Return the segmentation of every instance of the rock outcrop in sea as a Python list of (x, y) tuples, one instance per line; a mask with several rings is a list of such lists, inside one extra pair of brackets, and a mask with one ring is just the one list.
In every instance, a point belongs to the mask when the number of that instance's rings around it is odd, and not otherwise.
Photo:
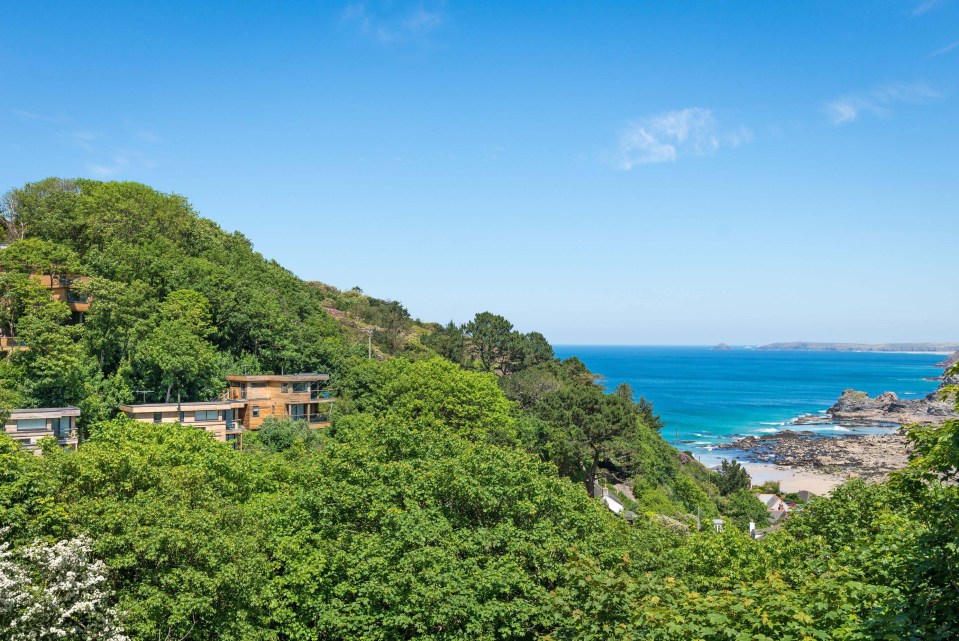
[[(827, 416), (841, 424), (863, 425), (888, 424), (904, 425), (915, 424), (940, 425), (947, 420), (959, 418), (955, 410), (955, 395), (948, 387), (959, 384), (959, 375), (945, 375), (939, 388), (922, 399), (909, 400), (899, 398), (894, 392), (885, 392), (873, 398), (864, 392), (851, 389), (845, 390), (835, 404), (826, 411)], [(797, 422), (802, 423), (808, 422), (800, 418)]]

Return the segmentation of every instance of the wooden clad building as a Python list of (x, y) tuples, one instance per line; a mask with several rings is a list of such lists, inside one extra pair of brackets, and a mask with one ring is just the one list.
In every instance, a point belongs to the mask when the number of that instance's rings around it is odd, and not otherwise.
[(311, 373), (278, 375), (236, 375), (226, 376), (229, 386), (228, 399), (232, 401), (242, 401), (245, 405), (243, 416), (243, 428), (258, 429), (265, 418), (271, 416), (305, 421), (313, 427), (323, 427), (329, 425), (333, 401), (333, 393), (326, 388), (329, 380), (329, 374)]
[(15, 441), (19, 443), (28, 450), (35, 450), (38, 442), (41, 438), (49, 436), (55, 437), (62, 447), (75, 450), (77, 446), (76, 418), (80, 416), (80, 410), (75, 407), (48, 408), (16, 409), (11, 411), (3, 430)]
[(178, 423), (209, 432), (218, 442), (231, 442), (237, 447), (241, 446), (242, 424), (242, 414), (245, 408), (244, 403), (227, 400), (206, 402), (162, 403), (150, 403), (121, 405), (120, 409), (125, 415), (138, 421), (152, 423)]
[(83, 314), (89, 310), (91, 299), (89, 295), (82, 293), (83, 288), (90, 282), (90, 278), (83, 276), (31, 273), (29, 277), (49, 290), (53, 299), (67, 304), (71, 311), (77, 314)]

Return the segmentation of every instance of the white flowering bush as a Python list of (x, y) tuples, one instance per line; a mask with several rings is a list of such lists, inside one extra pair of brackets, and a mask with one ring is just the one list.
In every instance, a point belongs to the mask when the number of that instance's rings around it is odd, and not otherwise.
[(6, 539), (7, 529), (0, 532), (0, 639), (12, 641), (94, 641), (129, 641), (119, 626), (116, 612), (109, 607), (111, 595), (103, 561), (91, 559), (89, 538), (83, 537), (60, 541), (50, 546), (39, 542), (14, 552)]

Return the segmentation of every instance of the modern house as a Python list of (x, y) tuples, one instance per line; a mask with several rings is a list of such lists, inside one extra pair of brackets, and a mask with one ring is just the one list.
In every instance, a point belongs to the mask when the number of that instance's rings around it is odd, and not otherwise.
[(328, 374), (306, 373), (308, 374), (228, 376), (229, 390), (221, 400), (201, 402), (122, 404), (119, 409), (127, 416), (138, 421), (150, 423), (179, 423), (209, 432), (217, 441), (231, 443), (236, 447), (242, 447), (242, 433), (244, 429), (258, 429), (266, 417), (272, 416), (306, 421), (313, 427), (329, 426), (333, 397), (332, 392), (323, 388), (330, 378)]
[(329, 374), (311, 373), (272, 375), (227, 375), (229, 386), (227, 397), (229, 401), (241, 401), (245, 407), (242, 417), (243, 428), (258, 429), (267, 417), (288, 418), (305, 421), (315, 427), (329, 426), (334, 394), (326, 388), (329, 380)]
[(127, 416), (137, 421), (151, 423), (178, 423), (209, 432), (218, 442), (232, 442), (236, 448), (241, 446), (242, 425), (241, 420), (245, 405), (241, 402), (225, 400), (206, 402), (152, 403), (120, 405), (120, 410)]
[(240, 420), (244, 408), (243, 404), (230, 401), (208, 401), (193, 403), (143, 403), (136, 405), (121, 405), (119, 410), (134, 420), (144, 423), (177, 423), (209, 432), (214, 438), (222, 443), (235, 442), (234, 446), (240, 446), (243, 429)]
[(30, 278), (50, 290), (52, 299), (66, 303), (76, 319), (82, 321), (82, 315), (88, 311), (91, 303), (91, 296), (82, 293), (83, 289), (90, 281), (89, 277), (79, 276), (35, 273), (31, 272)]
[(16, 409), (11, 411), (3, 430), (13, 439), (29, 450), (35, 450), (40, 439), (49, 436), (55, 437), (62, 447), (75, 450), (77, 445), (76, 418), (80, 416), (80, 410), (75, 407), (61, 407), (57, 408)]
[[(71, 311), (73, 322), (82, 322), (85, 313), (89, 310), (92, 298), (89, 294), (83, 293), (84, 288), (90, 281), (90, 277), (47, 273), (29, 272), (29, 278), (50, 291), (51, 299), (65, 303)], [(0, 329), (0, 352), (10, 353), (14, 351), (28, 349), (17, 341), (16, 337), (4, 335), (3, 332), (8, 330)]]

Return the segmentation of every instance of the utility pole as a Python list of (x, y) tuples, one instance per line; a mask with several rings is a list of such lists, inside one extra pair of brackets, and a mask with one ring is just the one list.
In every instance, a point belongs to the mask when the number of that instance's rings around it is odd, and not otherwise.
[(136, 390), (135, 393), (137, 394), (141, 394), (142, 396), (141, 401), (144, 405), (146, 402), (146, 395), (153, 392), (153, 390)]
[(372, 356), (372, 337), (374, 329), (371, 327), (367, 329), (368, 337), (368, 360), (371, 360)]

